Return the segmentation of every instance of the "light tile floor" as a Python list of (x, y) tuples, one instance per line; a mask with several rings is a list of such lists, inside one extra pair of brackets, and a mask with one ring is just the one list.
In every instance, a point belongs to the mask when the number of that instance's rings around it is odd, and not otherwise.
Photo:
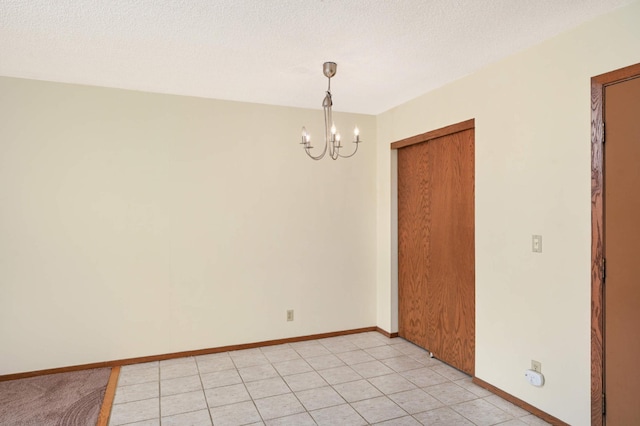
[(386, 425), (502, 425), (507, 426), (548, 424), (539, 418), (472, 383), (469, 376), (429, 356), (428, 352), (400, 338), (389, 339), (376, 332), (365, 333), (259, 348), (125, 366), (121, 370), (109, 424), (142, 426), (163, 425), (195, 426), (204, 425), (323, 425), (340, 426), (373, 424)]

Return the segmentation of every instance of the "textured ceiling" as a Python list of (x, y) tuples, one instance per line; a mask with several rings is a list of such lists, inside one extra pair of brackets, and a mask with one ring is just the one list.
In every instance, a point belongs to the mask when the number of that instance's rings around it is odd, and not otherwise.
[(137, 0), (0, 0), (0, 75), (232, 100), (301, 107), (320, 108), (327, 80), (322, 74), (322, 62), (338, 62), (338, 73), (331, 81), (335, 110), (377, 114), (474, 71), (486, 65), (628, 3), (633, 0)]

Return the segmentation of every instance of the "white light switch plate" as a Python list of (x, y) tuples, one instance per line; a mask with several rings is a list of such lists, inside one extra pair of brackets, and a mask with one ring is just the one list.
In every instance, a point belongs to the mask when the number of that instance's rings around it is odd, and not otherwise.
[(532, 235), (532, 252), (541, 253), (542, 251), (542, 236), (540, 235)]

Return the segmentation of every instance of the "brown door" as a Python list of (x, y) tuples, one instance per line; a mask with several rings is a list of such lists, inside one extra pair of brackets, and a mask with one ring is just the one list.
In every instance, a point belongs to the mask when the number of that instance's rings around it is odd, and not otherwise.
[(398, 148), (399, 331), (399, 335), (431, 351), (435, 357), (469, 374), (474, 374), (475, 352), (475, 262), (474, 237), (474, 127), (459, 131), (460, 126), (453, 125), (449, 134), (443, 129), (425, 134), (422, 142)]
[(604, 156), (604, 226), (605, 234), (604, 253), (606, 260), (606, 280), (604, 286), (604, 338), (606, 414), (605, 418), (608, 426), (627, 425), (640, 425), (640, 327), (640, 77), (604, 87), (604, 113), (605, 133)]

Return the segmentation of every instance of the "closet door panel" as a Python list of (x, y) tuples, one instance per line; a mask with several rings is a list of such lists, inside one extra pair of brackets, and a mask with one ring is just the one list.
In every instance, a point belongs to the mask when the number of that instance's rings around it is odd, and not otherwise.
[(475, 276), (474, 205), (474, 129), (469, 129), (398, 149), (398, 211), (399, 277), (399, 335), (431, 351), (435, 357), (469, 374), (474, 374), (475, 352)]

